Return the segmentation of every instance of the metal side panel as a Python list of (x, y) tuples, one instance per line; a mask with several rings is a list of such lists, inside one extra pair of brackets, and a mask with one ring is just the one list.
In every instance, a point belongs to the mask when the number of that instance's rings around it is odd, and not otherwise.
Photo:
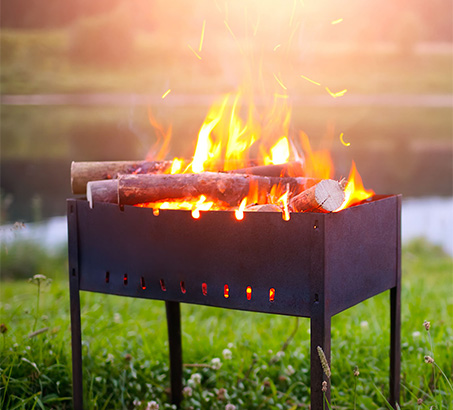
[(334, 315), (366, 299), (392, 288), (397, 285), (400, 247), (399, 243), (400, 231), (399, 217), (400, 209), (400, 196), (390, 196), (362, 204), (327, 216), (325, 228), (326, 245), (325, 254), (326, 261), (325, 274), (331, 315)]
[[(280, 213), (246, 213), (242, 221), (235, 220), (233, 212), (201, 212), (201, 217), (196, 221), (188, 211), (162, 211), (155, 217), (151, 209), (126, 206), (121, 210), (117, 205), (97, 203), (91, 210), (86, 201), (77, 201), (79, 271), (80, 275), (80, 289), (111, 294), (198, 304), (244, 310), (309, 317), (313, 294), (309, 287), (316, 281), (312, 273), (322, 274), (322, 270), (313, 268), (323, 253), (319, 248), (323, 241), (312, 239), (315, 232), (320, 236), (325, 214), (294, 214), (289, 221), (284, 221)], [(270, 301), (270, 288), (275, 289), (274, 301)], [(246, 289), (251, 286), (251, 295), (249, 300)], [(224, 296), (226, 284), (228, 288), (228, 299)]]

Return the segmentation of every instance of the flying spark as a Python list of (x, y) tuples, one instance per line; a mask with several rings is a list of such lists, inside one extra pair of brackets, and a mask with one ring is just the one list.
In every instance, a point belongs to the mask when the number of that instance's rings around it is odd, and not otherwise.
[(334, 25), (341, 23), (343, 20), (343, 18), (339, 18), (339, 19), (332, 21), (331, 24)]
[(343, 136), (345, 134), (341, 133), (340, 136), (340, 140), (343, 145), (347, 147), (351, 145), (349, 142), (347, 143), (344, 141)]
[(200, 60), (202, 59), (200, 55), (189, 45), (191, 44), (188, 44), (189, 49), (193, 52), (196, 57)]
[(281, 87), (285, 90), (287, 90), (287, 88), (278, 77), (275, 73), (273, 75), (275, 79)]
[(341, 91), (335, 93), (331, 91), (328, 87), (325, 87), (325, 88), (330, 95), (335, 98), (344, 96), (344, 95), (347, 91), (347, 89), (345, 89)]
[(164, 99), (165, 99), (165, 98), (171, 91), (171, 89), (168, 89), (162, 96), (161, 98)]
[(206, 24), (206, 20), (203, 21), (201, 36), (198, 50), (200, 53), (202, 50), (203, 43), (204, 37), (205, 28)]
[(321, 85), (320, 83), (310, 79), (310, 78), (307, 77), (303, 75), (301, 75), (301, 77), (310, 82), (314, 84), (319, 86)]

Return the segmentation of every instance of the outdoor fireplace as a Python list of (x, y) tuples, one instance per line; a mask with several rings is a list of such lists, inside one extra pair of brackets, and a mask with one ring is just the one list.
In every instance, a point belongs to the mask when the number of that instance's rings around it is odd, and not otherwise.
[(397, 195), (376, 195), (353, 206), (334, 213), (292, 213), (290, 220), (284, 220), (279, 212), (246, 212), (242, 220), (237, 220), (231, 211), (201, 211), (198, 219), (193, 218), (190, 211), (161, 209), (159, 214), (148, 208), (97, 202), (91, 207), (87, 200), (68, 199), (69, 262), (72, 344), (74, 409), (83, 409), (80, 301), (78, 292), (87, 291), (141, 298), (164, 300), (166, 304), (170, 354), (171, 401), (179, 407), (182, 397), (182, 357), (180, 303), (189, 303), (226, 308), (310, 318), (311, 334), (311, 409), (323, 409), (322, 381), (326, 380), (317, 352), (317, 346), (322, 347), (330, 363), (331, 317), (379, 293), (390, 290), (390, 402), (394, 407), (399, 398), (400, 382), (400, 308), (401, 260), (400, 227), (401, 197)]

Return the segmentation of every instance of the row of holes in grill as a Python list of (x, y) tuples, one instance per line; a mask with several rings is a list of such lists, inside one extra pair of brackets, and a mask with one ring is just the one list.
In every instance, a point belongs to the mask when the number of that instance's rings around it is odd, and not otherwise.
[[(252, 287), (249, 285), (246, 289), (246, 296), (247, 300), (251, 300), (252, 296)], [(270, 287), (269, 292), (269, 301), (273, 302), (275, 298), (275, 289)], [(224, 297), (229, 299), (230, 293), (228, 284), (224, 284)], [(208, 292), (208, 288), (206, 283), (202, 283), (202, 293), (206, 296)], [(143, 290), (147, 289), (146, 288), (146, 284), (143, 275), (140, 279), (140, 285)], [(181, 291), (184, 295), (186, 292), (185, 282), (181, 280), (180, 285)], [(160, 279), (160, 285), (162, 292), (167, 290), (163, 279)], [(124, 285), (128, 285), (128, 275), (124, 273), (123, 280)], [(107, 270), (105, 280), (106, 283), (109, 283), (110, 279), (110, 274)]]

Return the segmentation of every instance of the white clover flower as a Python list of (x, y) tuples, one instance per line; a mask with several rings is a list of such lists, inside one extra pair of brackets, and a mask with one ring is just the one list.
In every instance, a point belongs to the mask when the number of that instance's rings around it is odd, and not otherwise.
[(119, 313), (115, 313), (114, 316), (114, 322), (116, 323), (120, 323), (121, 321), (121, 315)]
[(139, 407), (141, 405), (141, 401), (137, 399), (136, 398), (133, 402), (133, 404), (135, 407)]
[(421, 336), (421, 332), (417, 331), (415, 331), (412, 333), (412, 336), (413, 338), (417, 338)]
[(279, 359), (280, 359), (285, 356), (285, 352), (283, 351), (278, 351), (276, 354), (276, 358)]
[(290, 365), (289, 364), (285, 370), (285, 372), (288, 376), (292, 376), (295, 372), (295, 369)]
[(159, 408), (159, 404), (155, 401), (151, 401), (147, 403), (147, 405), (146, 410), (158, 410)]
[(367, 329), (369, 328), (369, 324), (368, 321), (362, 321), (361, 323), (360, 321), (360, 325), (363, 329)]
[(106, 362), (108, 363), (110, 363), (108, 362), (113, 363), (114, 359), (114, 358), (113, 354), (109, 353), (107, 356)]
[(195, 384), (200, 384), (201, 382), (201, 374), (197, 373), (195, 373), (191, 375), (190, 380)]
[(234, 344), (230, 342), (230, 343), (227, 344), (228, 349), (233, 349), (234, 348)]
[(191, 387), (190, 386), (186, 386), (184, 387), (182, 392), (185, 397), (191, 397), (193, 393), (193, 391)]
[(228, 349), (224, 349), (222, 352), (223, 358), (226, 360), (231, 360), (232, 358), (232, 354), (231, 350)]
[(222, 364), (220, 358), (213, 358), (211, 361), (211, 365), (214, 370), (219, 370), (221, 368)]
[(232, 404), (228, 403), (230, 404), (228, 404), (225, 406), (225, 410), (236, 410), (236, 406)]

